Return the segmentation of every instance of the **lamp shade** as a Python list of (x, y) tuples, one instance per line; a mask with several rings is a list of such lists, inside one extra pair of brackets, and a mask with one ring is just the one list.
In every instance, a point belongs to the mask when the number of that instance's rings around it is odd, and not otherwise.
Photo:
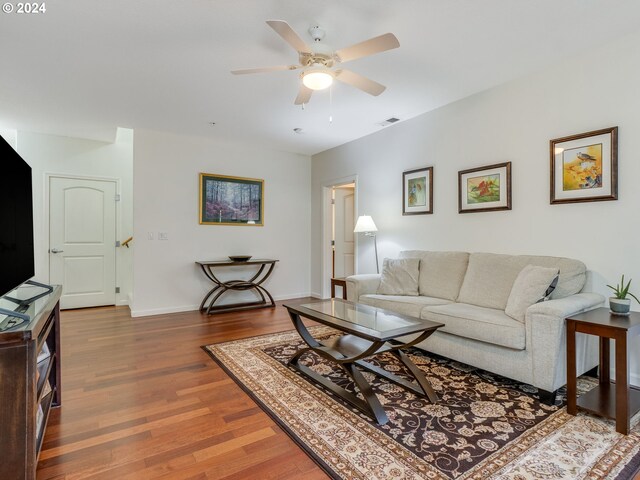
[(363, 215), (359, 216), (354, 229), (354, 233), (376, 232), (378, 230), (371, 216)]

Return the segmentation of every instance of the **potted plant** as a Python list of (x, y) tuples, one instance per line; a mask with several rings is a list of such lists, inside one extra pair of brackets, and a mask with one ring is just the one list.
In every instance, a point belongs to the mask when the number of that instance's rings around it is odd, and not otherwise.
[(640, 300), (633, 294), (629, 290), (631, 279), (625, 284), (624, 274), (623, 274), (620, 283), (615, 286), (607, 285), (607, 287), (612, 289), (615, 295), (609, 298), (610, 309), (612, 313), (620, 315), (629, 315), (631, 300), (627, 296), (633, 297), (639, 304)]

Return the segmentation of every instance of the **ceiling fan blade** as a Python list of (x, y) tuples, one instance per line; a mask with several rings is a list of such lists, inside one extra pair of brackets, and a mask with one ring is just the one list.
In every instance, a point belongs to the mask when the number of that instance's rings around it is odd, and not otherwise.
[(261, 73), (275, 71), (290, 70), (294, 70), (302, 67), (299, 65), (280, 65), (282, 66), (277, 66), (257, 68), (250, 69), (236, 70), (230, 72), (235, 75), (248, 74)]
[(287, 22), (279, 20), (269, 20), (265, 22), (290, 45), (297, 51), (300, 53), (305, 53), (312, 54), (311, 50), (301, 38), (292, 28)]
[(400, 45), (398, 40), (393, 33), (388, 33), (336, 51), (335, 53), (341, 63), (347, 62), (353, 60), (389, 50), (400, 47)]
[(313, 92), (313, 90), (308, 88), (302, 84), (301, 84), (299, 92), (296, 98), (294, 103), (295, 105), (299, 105), (308, 103), (310, 99)]
[(336, 80), (346, 83), (374, 96), (380, 95), (386, 88), (386, 87), (366, 77), (348, 70), (336, 70)]

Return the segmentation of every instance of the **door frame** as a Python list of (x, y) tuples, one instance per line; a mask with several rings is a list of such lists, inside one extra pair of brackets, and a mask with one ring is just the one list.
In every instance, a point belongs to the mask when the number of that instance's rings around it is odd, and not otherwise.
[[(343, 177), (327, 181), (322, 184), (322, 225), (321, 284), (320, 293), (322, 298), (330, 298), (330, 282), (332, 271), (332, 250), (331, 246), (332, 234), (332, 212), (331, 210), (332, 188), (353, 183), (354, 185), (354, 220), (358, 218), (358, 175), (354, 174)], [(358, 273), (358, 240), (356, 236), (354, 240), (354, 271)]]
[[(50, 268), (50, 260), (49, 251), (51, 247), (50, 242), (50, 183), (52, 178), (111, 182), (116, 184), (116, 195), (121, 196), (121, 179), (117, 177), (107, 177), (59, 173), (55, 173), (45, 172), (44, 213), (44, 224), (46, 228), (46, 240), (44, 244), (47, 260), (46, 264), (48, 282), (51, 283)], [(116, 241), (121, 238), (122, 228), (121, 222), (122, 216), (122, 201), (116, 202), (115, 232)], [(115, 283), (117, 288), (119, 281), (119, 270), (118, 266), (119, 260), (119, 254), (116, 247), (115, 256)], [(129, 303), (124, 299), (118, 298), (120, 294), (116, 294), (116, 305), (126, 305)]]

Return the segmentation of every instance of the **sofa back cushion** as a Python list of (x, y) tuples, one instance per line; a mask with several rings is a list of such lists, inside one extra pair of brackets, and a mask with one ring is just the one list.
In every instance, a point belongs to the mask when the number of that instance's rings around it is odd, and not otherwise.
[(552, 294), (551, 299), (562, 298), (580, 292), (586, 280), (586, 266), (581, 262), (570, 258), (524, 255), (518, 256), (488, 253), (471, 253), (469, 259), (469, 265), (457, 301), (480, 306), (504, 310), (515, 280), (522, 269), (529, 264), (537, 266), (558, 268), (559, 272), (558, 284)]
[(400, 252), (400, 258), (420, 258), (419, 293), (423, 296), (434, 297), (448, 300), (455, 301), (458, 296), (467, 268), (469, 256), (468, 252), (442, 252), (414, 250)]

